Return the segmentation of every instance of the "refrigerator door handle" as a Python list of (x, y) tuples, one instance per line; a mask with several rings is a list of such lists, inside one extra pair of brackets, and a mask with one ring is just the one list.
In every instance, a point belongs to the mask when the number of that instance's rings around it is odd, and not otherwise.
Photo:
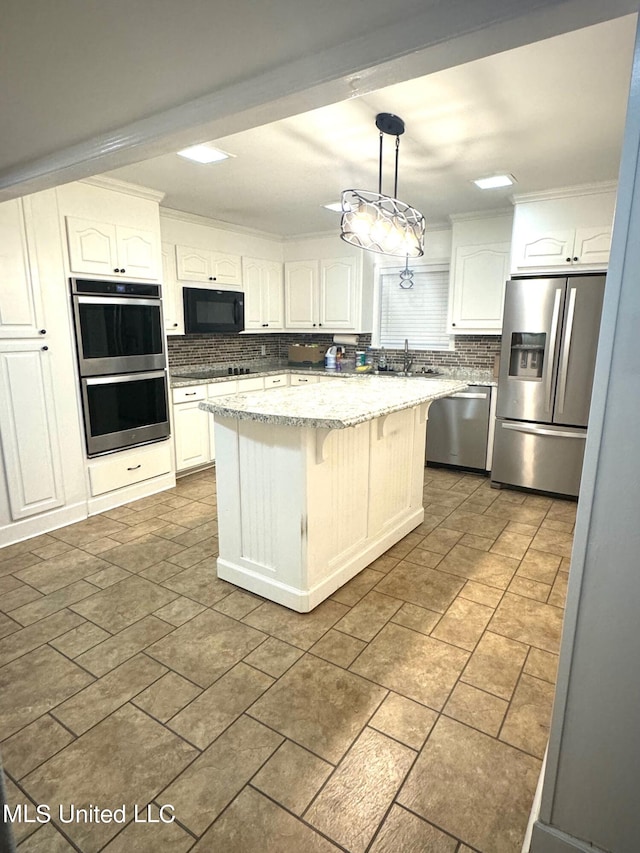
[(552, 408), (553, 384), (553, 369), (555, 358), (555, 354), (556, 340), (558, 332), (558, 325), (560, 309), (560, 302), (562, 294), (562, 290), (557, 288), (555, 296), (550, 333), (549, 352), (549, 358), (547, 366), (546, 387), (547, 412), (551, 412)]
[(575, 438), (584, 439), (586, 434), (585, 430), (574, 432), (547, 429), (524, 424), (502, 423), (501, 425), (503, 429), (511, 430), (524, 433), (536, 435), (549, 436), (561, 438)]
[(566, 394), (568, 363), (571, 346), (573, 323), (574, 318), (577, 288), (571, 287), (569, 293), (569, 299), (567, 315), (565, 322), (565, 331), (562, 346), (561, 366), (559, 372), (558, 396), (559, 398), (557, 406), (558, 413), (562, 413), (564, 409)]

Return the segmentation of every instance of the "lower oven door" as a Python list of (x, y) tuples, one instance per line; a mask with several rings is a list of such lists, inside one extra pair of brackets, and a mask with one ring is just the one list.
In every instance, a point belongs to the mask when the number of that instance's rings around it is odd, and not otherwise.
[(170, 433), (168, 407), (166, 372), (164, 370), (120, 375), (82, 378), (81, 384), (88, 456), (95, 455), (166, 438)]

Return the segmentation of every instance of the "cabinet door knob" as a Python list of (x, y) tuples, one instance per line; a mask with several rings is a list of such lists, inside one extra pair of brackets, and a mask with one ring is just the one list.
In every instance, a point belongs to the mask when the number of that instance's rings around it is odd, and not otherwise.
[(116, 273), (120, 272), (119, 271), (119, 268), (114, 268), (113, 272)]
[(178, 326), (178, 323), (174, 323), (173, 326), (174, 328)]
[(125, 273), (126, 272), (125, 268), (121, 268), (120, 271), (121, 273)]
[(567, 257), (566, 260), (567, 263), (570, 263), (571, 262), (571, 258), (569, 257)]
[(313, 327), (317, 326), (316, 325), (316, 323), (313, 323)]
[(454, 327), (456, 326), (456, 323), (453, 323), (451, 324), (453, 328)]
[(211, 276), (209, 278), (210, 281), (216, 281), (217, 279), (217, 277)]
[(46, 334), (46, 329), (40, 329), (39, 332), (39, 334), (43, 335)]
[(45, 345), (45, 346), (42, 347), (43, 352), (44, 351), (48, 351), (49, 347)]
[(576, 262), (580, 261), (578, 260), (580, 259), (576, 256), (577, 257), (573, 257), (573, 261)]

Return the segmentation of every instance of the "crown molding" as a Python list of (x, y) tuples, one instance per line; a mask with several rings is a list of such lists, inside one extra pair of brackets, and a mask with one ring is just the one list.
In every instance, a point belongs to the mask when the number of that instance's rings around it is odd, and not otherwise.
[(522, 194), (515, 194), (510, 197), (512, 202), (516, 204), (524, 202), (541, 201), (575, 197), (608, 192), (617, 192), (617, 181), (605, 181), (552, 189)]
[(94, 176), (82, 179), (81, 183), (87, 184), (101, 188), (124, 193), (159, 203), (164, 199), (166, 193), (149, 188), (110, 177), (101, 175)]
[(495, 218), (513, 215), (513, 207), (507, 208), (499, 208), (487, 210), (465, 212), (463, 213), (450, 214), (449, 219), (451, 223), (484, 219)]
[(187, 212), (165, 207), (160, 207), (160, 219), (168, 219), (230, 232), (243, 234), (282, 243), (285, 239), (280, 235), (214, 219), (202, 215)]

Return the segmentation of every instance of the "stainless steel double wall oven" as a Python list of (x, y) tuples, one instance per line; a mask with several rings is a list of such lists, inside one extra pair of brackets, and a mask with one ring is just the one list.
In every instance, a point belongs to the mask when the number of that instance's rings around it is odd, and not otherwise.
[(163, 439), (170, 435), (168, 407), (166, 361), (163, 329), (160, 286), (155, 284), (74, 279), (70, 280), (87, 450), (90, 456)]

